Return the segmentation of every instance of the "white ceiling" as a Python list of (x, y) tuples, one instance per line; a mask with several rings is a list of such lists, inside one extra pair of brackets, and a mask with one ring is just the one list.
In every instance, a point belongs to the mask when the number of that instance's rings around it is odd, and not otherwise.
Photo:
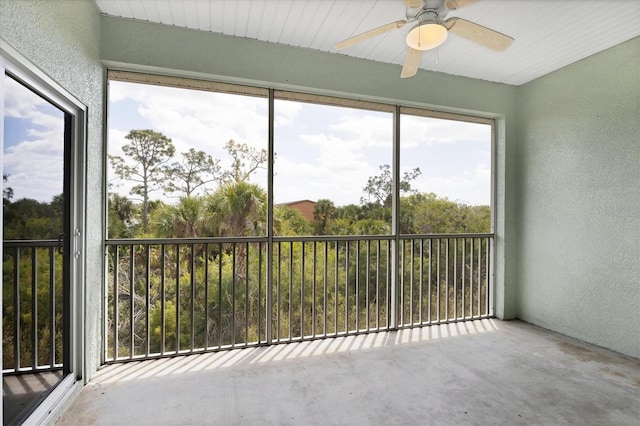
[[(420, 68), (434, 71), (515, 85), (520, 85), (598, 52), (640, 35), (640, 0), (480, 0), (474, 4), (450, 13), (447, 18), (458, 16), (509, 35), (516, 40), (505, 52), (495, 52), (452, 34), (437, 51), (427, 51), (423, 56)], [(405, 5), (399, 0), (94, 0), (101, 12), (108, 15), (135, 19), (312, 49), (398, 65), (399, 76), (406, 47), (404, 39), (411, 25), (385, 34), (339, 52), (332, 47), (337, 42), (357, 34), (393, 21), (405, 18)]]

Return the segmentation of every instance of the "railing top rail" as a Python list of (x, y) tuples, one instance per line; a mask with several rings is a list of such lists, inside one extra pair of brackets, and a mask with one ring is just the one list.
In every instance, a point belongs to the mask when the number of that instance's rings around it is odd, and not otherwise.
[[(268, 242), (267, 236), (253, 236), (251, 237), (212, 237), (190, 238), (171, 238), (109, 239), (105, 241), (106, 246), (123, 245), (151, 245), (200, 244), (243, 243)], [(393, 240), (395, 236), (387, 234), (381, 235), (333, 235), (311, 236), (274, 236), (272, 241), (277, 242), (350, 241), (356, 241)], [(398, 237), (403, 240), (420, 239), (473, 238), (490, 238), (495, 236), (491, 233), (453, 233), (451, 234), (403, 234)]]
[(401, 239), (440, 239), (463, 238), (491, 238), (495, 236), (493, 233), (448, 233), (446, 234), (402, 234), (398, 237)]
[(394, 236), (386, 234), (380, 235), (333, 235), (311, 236), (278, 236), (273, 238), (274, 242), (302, 242), (325, 241), (362, 241), (371, 240), (369, 241), (378, 240), (393, 240)]
[(259, 237), (211, 237), (189, 238), (131, 238), (109, 239), (105, 240), (105, 244), (109, 246), (116, 245), (155, 245), (196, 244), (206, 244), (229, 243), (263, 242), (267, 242), (267, 237), (257, 236)]
[(58, 240), (52, 239), (48, 239), (44, 240), (3, 240), (3, 246), (6, 247), (57, 247), (59, 244)]

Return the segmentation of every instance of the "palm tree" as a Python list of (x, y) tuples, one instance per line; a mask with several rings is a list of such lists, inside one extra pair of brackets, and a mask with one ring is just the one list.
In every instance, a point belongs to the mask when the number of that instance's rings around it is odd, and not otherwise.
[[(235, 182), (229, 181), (221, 186), (215, 193), (208, 198), (206, 209), (214, 227), (220, 236), (240, 237), (249, 236), (264, 235), (266, 228), (266, 193), (260, 186), (244, 181)], [(246, 264), (246, 248), (245, 244), (239, 244), (237, 251), (237, 258), (235, 274), (238, 278), (242, 278)]]
[(314, 224), (317, 235), (325, 235), (329, 221), (333, 218), (336, 209), (334, 204), (331, 200), (325, 199), (320, 199), (315, 204), (313, 213), (314, 219)]
[(166, 238), (193, 238), (205, 236), (212, 236), (211, 218), (208, 216), (206, 206), (203, 198), (197, 197), (181, 197), (179, 201), (176, 205), (164, 205), (155, 212), (152, 217), (151, 224), (156, 234)]
[(266, 222), (266, 193), (260, 186), (243, 181), (238, 182), (230, 182), (223, 185), (208, 199), (206, 208), (209, 215), (221, 236), (254, 236), (264, 234)]

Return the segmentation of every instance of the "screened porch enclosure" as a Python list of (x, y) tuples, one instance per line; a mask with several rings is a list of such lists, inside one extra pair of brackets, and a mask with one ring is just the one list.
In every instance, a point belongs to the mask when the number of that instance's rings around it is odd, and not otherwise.
[[(103, 362), (112, 362), (358, 334), (493, 317), (493, 126), (491, 119), (358, 100), (114, 70), (109, 72), (110, 107), (108, 160), (109, 206), (104, 294)], [(305, 198), (308, 210), (305, 215), (286, 201)]]

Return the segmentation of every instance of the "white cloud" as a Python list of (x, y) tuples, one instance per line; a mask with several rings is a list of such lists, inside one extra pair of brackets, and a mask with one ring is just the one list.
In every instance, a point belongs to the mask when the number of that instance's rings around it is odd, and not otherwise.
[(50, 133), (47, 138), (21, 141), (17, 144), (7, 148), (3, 156), (4, 168), (4, 174), (10, 174), (6, 185), (12, 188), (14, 192), (14, 200), (22, 198), (29, 198), (48, 203), (54, 196), (63, 193), (63, 134), (55, 135), (55, 131)]
[(26, 124), (26, 130), (23, 140), (5, 140), (3, 159), (3, 172), (9, 175), (7, 186), (12, 188), (14, 193), (14, 200), (22, 198), (29, 198), (44, 202), (50, 202), (53, 197), (63, 192), (64, 125), (63, 113), (43, 99), (10, 78), (5, 78), (5, 113), (7, 117), (15, 118)]
[(302, 104), (298, 102), (280, 100), (275, 102), (275, 106), (274, 123), (276, 127), (281, 127), (290, 126), (294, 124), (295, 120), (299, 113), (302, 109)]
[(353, 161), (348, 168), (337, 162), (328, 165), (325, 161), (316, 163), (292, 161), (286, 157), (280, 156), (277, 161), (277, 167), (278, 173), (274, 179), (275, 191), (274, 195), (277, 203), (306, 199), (316, 200), (321, 199), (329, 199), (339, 206), (353, 203), (358, 204), (362, 193), (362, 188), (366, 183), (366, 177), (376, 172), (364, 161)]
[(488, 205), (490, 202), (490, 197), (491, 189), (490, 185), (491, 179), (491, 174), (489, 165), (485, 163), (479, 163), (471, 170), (463, 171), (446, 175), (431, 174), (427, 173), (418, 177), (412, 185), (413, 188), (421, 192), (432, 192), (441, 197), (446, 197), (453, 201), (458, 201), (474, 205)]
[(330, 128), (338, 132), (343, 132), (351, 138), (350, 143), (356, 145), (360, 148), (381, 147), (388, 147), (390, 150), (393, 134), (392, 123), (392, 119), (390, 115), (384, 114), (388, 117), (384, 119), (382, 115), (370, 115), (365, 113), (365, 115), (354, 114), (350, 114), (344, 117), (340, 123), (330, 125)]
[(172, 138), (178, 152), (191, 147), (213, 154), (220, 150), (228, 140), (233, 139), (239, 143), (245, 143), (257, 149), (266, 148), (268, 127), (267, 116), (267, 99), (158, 86), (150, 86), (111, 82), (110, 99), (112, 103), (128, 99), (139, 103), (138, 113), (152, 123), (152, 129)]

